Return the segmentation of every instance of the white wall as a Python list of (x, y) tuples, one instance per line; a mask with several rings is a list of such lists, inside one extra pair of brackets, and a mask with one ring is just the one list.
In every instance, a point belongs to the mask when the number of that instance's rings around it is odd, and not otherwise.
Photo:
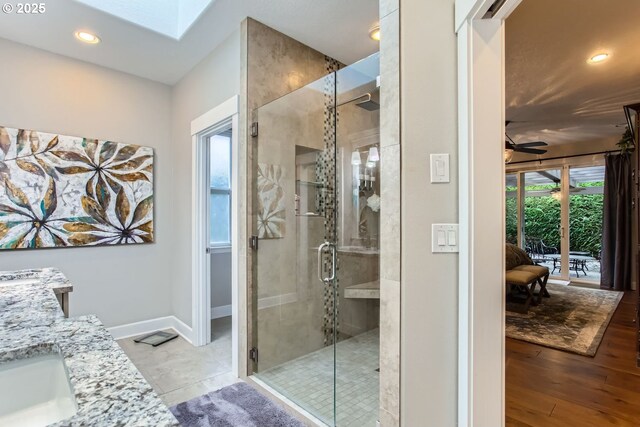
[(163, 316), (171, 315), (170, 288), (171, 264), (174, 252), (172, 198), (172, 146), (170, 136), (171, 93), (168, 86), (0, 39), (0, 54), (6, 64), (0, 68), (0, 125), (84, 137), (96, 138), (153, 147), (155, 151), (155, 199), (156, 243), (113, 247), (4, 251), (0, 255), (0, 270), (7, 270), (51, 266), (59, 267), (76, 286), (70, 298), (71, 316), (95, 313), (108, 327)]
[(225, 252), (212, 253), (210, 254), (211, 262), (211, 308), (229, 306), (232, 302), (232, 254), (230, 250)]
[[(456, 37), (454, 33), (454, 0), (427, 1), (419, 0), (400, 0), (401, 54), (402, 202), (402, 260), (401, 273), (402, 293), (401, 326), (401, 422), (403, 426), (456, 426), (457, 376), (457, 321), (458, 256), (454, 254), (431, 254), (431, 223), (456, 223), (458, 218), (457, 139), (457, 80)], [(429, 184), (429, 157), (431, 153), (451, 153), (451, 184)]]
[(172, 162), (175, 168), (173, 191), (173, 212), (176, 219), (171, 226), (175, 239), (172, 254), (172, 272), (171, 305), (172, 313), (185, 323), (192, 326), (191, 305), (191, 208), (192, 204), (191, 191), (191, 146), (192, 142), (190, 130), (191, 121), (240, 92), (240, 32), (237, 31), (229, 37), (173, 87), (171, 97), (172, 106), (171, 121), (172, 127), (171, 138), (174, 149)]

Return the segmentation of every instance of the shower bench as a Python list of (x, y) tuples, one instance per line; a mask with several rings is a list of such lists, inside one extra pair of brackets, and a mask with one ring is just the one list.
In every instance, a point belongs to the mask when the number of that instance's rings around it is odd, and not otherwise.
[(344, 288), (344, 298), (369, 299), (380, 299), (380, 280), (364, 283), (348, 286)]

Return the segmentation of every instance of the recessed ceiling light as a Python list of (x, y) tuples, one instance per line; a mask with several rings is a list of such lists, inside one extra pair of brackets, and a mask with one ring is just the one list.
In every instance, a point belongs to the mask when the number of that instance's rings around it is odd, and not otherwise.
[(380, 41), (380, 28), (379, 24), (376, 24), (376, 25), (369, 29), (369, 37), (374, 40), (376, 41)]
[(81, 41), (90, 44), (95, 44), (100, 43), (101, 39), (97, 36), (91, 33), (84, 31), (76, 31), (75, 34), (76, 38)]
[(589, 62), (593, 63), (597, 63), (605, 61), (607, 58), (608, 60), (609, 54), (607, 53), (599, 53), (589, 58)]

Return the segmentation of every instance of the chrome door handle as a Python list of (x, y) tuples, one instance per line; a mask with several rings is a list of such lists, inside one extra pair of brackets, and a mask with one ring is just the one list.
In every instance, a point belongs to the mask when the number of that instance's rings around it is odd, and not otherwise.
[[(318, 248), (318, 276), (319, 280), (325, 283), (328, 283), (334, 280), (336, 276), (336, 248), (334, 244), (329, 242), (323, 242)], [(324, 252), (325, 248), (329, 248), (331, 252), (331, 275), (328, 277), (323, 277), (322, 268), (322, 256)]]
[(331, 244), (328, 242), (323, 242), (318, 248), (318, 253), (317, 258), (318, 267), (317, 265), (318, 279), (322, 282), (326, 281), (323, 277), (322, 270), (322, 257), (324, 250), (324, 248), (329, 246)]
[(335, 245), (330, 243), (329, 247), (331, 251), (331, 276), (324, 279), (324, 282), (327, 283), (331, 282), (335, 279), (336, 275), (336, 249)]

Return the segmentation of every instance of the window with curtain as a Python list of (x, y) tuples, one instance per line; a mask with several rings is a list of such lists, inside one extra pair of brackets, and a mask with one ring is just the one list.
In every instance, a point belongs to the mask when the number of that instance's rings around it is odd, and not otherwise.
[(210, 165), (210, 245), (213, 247), (222, 247), (231, 246), (231, 133), (231, 130), (209, 137)]

